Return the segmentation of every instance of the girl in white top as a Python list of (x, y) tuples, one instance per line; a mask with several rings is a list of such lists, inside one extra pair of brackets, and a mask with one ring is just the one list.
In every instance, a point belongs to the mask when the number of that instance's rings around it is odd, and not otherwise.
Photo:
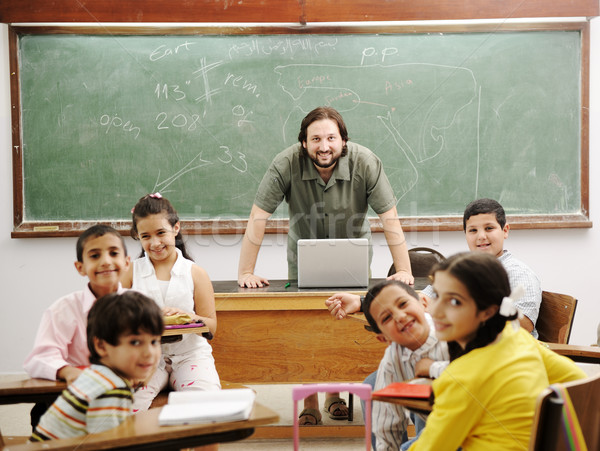
[[(164, 316), (186, 313), (194, 320), (200, 320), (206, 324), (212, 333), (216, 332), (217, 324), (213, 286), (206, 271), (194, 263), (187, 253), (181, 236), (179, 219), (177, 213), (169, 201), (157, 193), (143, 196), (132, 210), (132, 224), (131, 234), (133, 238), (140, 241), (143, 249), (142, 256), (133, 262), (123, 284), (141, 292), (152, 298), (162, 308)], [(212, 348), (205, 338), (196, 334), (183, 334), (181, 341), (162, 344), (162, 358), (158, 368), (149, 383), (136, 392), (134, 398), (134, 412), (148, 409), (153, 399), (169, 383), (174, 390), (216, 390), (221, 388), (212, 353)]]

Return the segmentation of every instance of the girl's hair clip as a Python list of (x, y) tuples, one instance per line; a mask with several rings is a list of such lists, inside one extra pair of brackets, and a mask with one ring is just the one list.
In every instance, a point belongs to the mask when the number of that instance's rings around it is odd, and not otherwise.
[(156, 193), (149, 194), (149, 197), (156, 199), (162, 199), (162, 195), (158, 192), (154, 192)]

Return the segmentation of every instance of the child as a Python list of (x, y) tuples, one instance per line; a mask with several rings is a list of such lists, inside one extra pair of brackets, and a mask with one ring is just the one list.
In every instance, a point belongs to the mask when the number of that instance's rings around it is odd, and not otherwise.
[[(368, 291), (363, 302), (363, 311), (378, 340), (389, 344), (380, 363), (374, 388), (379, 390), (394, 382), (399, 382), (414, 378), (417, 362), (424, 358), (436, 361), (429, 368), (430, 377), (438, 377), (445, 366), (449, 356), (446, 344), (439, 341), (435, 336), (431, 316), (425, 312), (426, 300), (419, 297), (412, 287), (395, 280), (388, 280), (375, 286)], [(407, 420), (402, 407), (396, 404), (376, 401), (373, 405), (373, 429), (376, 440), (377, 449), (399, 449), (401, 444), (406, 441)], [(422, 421), (413, 420), (417, 429), (422, 428)]]
[[(518, 309), (523, 314), (519, 319), (520, 324), (537, 339), (538, 333), (534, 326), (537, 320), (541, 303), (541, 296), (542, 292), (539, 279), (530, 268), (511, 254), (508, 250), (504, 249), (504, 240), (508, 238), (509, 226), (506, 222), (506, 216), (503, 208), (496, 200), (484, 198), (471, 202), (466, 208), (463, 215), (463, 226), (469, 250), (474, 251), (481, 251), (497, 257), (507, 272), (511, 288), (514, 289), (520, 285), (524, 288), (525, 292), (524, 296), (515, 301)], [(421, 292), (427, 296), (432, 296), (432, 287), (428, 286)]]
[[(204, 322), (212, 333), (216, 333), (217, 323), (213, 287), (206, 271), (195, 264), (187, 254), (181, 235), (179, 218), (171, 203), (157, 192), (140, 198), (132, 211), (132, 222), (131, 237), (141, 241), (144, 255), (133, 262), (132, 268), (123, 281), (124, 285), (144, 293), (153, 299), (162, 309), (164, 317), (186, 312), (192, 319)], [(169, 383), (174, 390), (220, 390), (220, 381), (216, 370), (211, 346), (204, 337), (194, 334), (184, 334), (181, 341), (162, 345), (162, 358), (158, 368), (148, 385), (137, 391), (134, 404), (134, 412), (148, 409), (152, 401), (161, 390)]]
[[(33, 349), (24, 362), (24, 368), (30, 377), (54, 380), (63, 379), (70, 385), (83, 371), (79, 367), (89, 365), (89, 353), (86, 334), (87, 316), (96, 299), (110, 293), (123, 291), (119, 281), (123, 273), (128, 270), (130, 262), (124, 241), (119, 232), (110, 226), (99, 224), (90, 227), (79, 236), (76, 246), (77, 259), (75, 266), (80, 275), (88, 277), (89, 281), (84, 290), (72, 293), (54, 302), (44, 313), (35, 340)], [(51, 403), (37, 403), (31, 411), (31, 423), (33, 428)]]
[(90, 354), (91, 366), (83, 371), (77, 379), (67, 388), (42, 417), (31, 437), (30, 441), (40, 441), (73, 437), (100, 432), (116, 427), (131, 413), (133, 400), (133, 387), (137, 382), (148, 380), (158, 365), (161, 353), (160, 344), (161, 336), (164, 328), (161, 310), (152, 300), (140, 293), (133, 291), (128, 291), (121, 294), (109, 294), (97, 300), (89, 311), (87, 326), (87, 343)]
[[(541, 287), (539, 279), (529, 267), (514, 257), (509, 251), (504, 249), (504, 240), (508, 237), (509, 229), (503, 207), (495, 200), (483, 198), (471, 202), (466, 208), (463, 215), (463, 226), (468, 246), (471, 251), (481, 251), (497, 257), (507, 271), (511, 286), (514, 290), (520, 284), (524, 289), (526, 294), (515, 303), (523, 315), (519, 318), (519, 323), (537, 339), (538, 334), (534, 326), (538, 316), (541, 303)], [(351, 295), (347, 293), (336, 293), (325, 302), (332, 315), (340, 319), (344, 318), (347, 314), (354, 313), (359, 310), (360, 306), (357, 295)], [(426, 296), (431, 297), (434, 289), (429, 285), (420, 292)]]
[(536, 398), (547, 385), (585, 378), (585, 373), (571, 361), (547, 349), (518, 325), (518, 311), (512, 298), (508, 275), (499, 260), (483, 251), (455, 255), (440, 263), (432, 270), (434, 295), (429, 306), (438, 339), (448, 342), (451, 362), (433, 384), (435, 403), (420, 436), (410, 447), (411, 451), (423, 449), (489, 449), (516, 450), (527, 449), (533, 421)]

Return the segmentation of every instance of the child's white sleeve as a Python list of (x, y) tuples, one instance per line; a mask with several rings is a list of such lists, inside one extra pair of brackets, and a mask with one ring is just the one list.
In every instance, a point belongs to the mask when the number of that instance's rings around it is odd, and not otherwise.
[(437, 361), (432, 363), (429, 370), (429, 376), (434, 379), (438, 378), (441, 374), (444, 369), (448, 366), (449, 362), (450, 361)]

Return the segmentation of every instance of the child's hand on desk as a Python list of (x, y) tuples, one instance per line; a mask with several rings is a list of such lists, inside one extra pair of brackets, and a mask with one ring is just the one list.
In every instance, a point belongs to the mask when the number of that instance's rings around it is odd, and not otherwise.
[(69, 365), (67, 365), (57, 370), (57, 379), (66, 381), (67, 385), (69, 385), (77, 379), (83, 370)]
[(343, 292), (336, 293), (324, 302), (332, 316), (340, 320), (345, 318), (349, 314), (359, 312), (361, 307), (360, 296), (354, 294)]

